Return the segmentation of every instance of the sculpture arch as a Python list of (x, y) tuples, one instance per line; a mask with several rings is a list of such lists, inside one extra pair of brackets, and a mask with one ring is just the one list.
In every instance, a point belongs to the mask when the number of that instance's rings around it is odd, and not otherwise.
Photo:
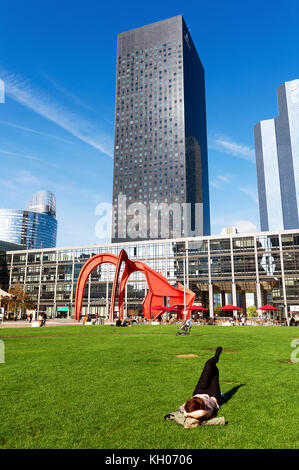
[[(125, 288), (130, 275), (136, 271), (142, 272), (145, 276), (148, 286), (148, 291), (142, 304), (144, 316), (149, 320), (152, 316), (151, 306), (159, 305), (163, 305), (165, 296), (170, 298), (169, 306), (172, 307), (176, 305), (184, 305), (184, 286), (179, 283), (177, 287), (171, 286), (165, 277), (140, 261), (133, 261), (129, 259), (126, 251), (122, 249), (118, 256), (112, 254), (102, 253), (94, 256), (85, 263), (80, 272), (77, 282), (75, 304), (75, 321), (79, 321), (83, 300), (84, 291), (87, 280), (92, 271), (98, 266), (104, 263), (109, 263), (116, 266), (113, 284), (109, 313), (109, 320), (113, 323), (115, 306), (117, 295), (119, 276), (122, 264), (125, 263), (124, 271), (120, 280), (118, 302), (120, 319), (123, 319), (123, 307)], [(188, 289), (185, 290), (186, 303), (186, 307), (192, 306), (195, 297), (195, 293)], [(153, 313), (155, 319), (163, 312), (156, 309)]]

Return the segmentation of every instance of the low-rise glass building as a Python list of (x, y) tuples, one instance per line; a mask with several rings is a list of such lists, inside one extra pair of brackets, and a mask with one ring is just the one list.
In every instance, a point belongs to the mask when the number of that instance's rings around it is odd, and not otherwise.
[[(59, 248), (9, 251), (1, 255), (0, 264), (0, 284), (5, 288), (17, 283), (24, 284), (26, 290), (39, 311), (45, 311), (49, 317), (59, 316), (59, 311), (67, 308), (68, 316), (73, 317), (74, 313), (76, 284), (81, 268), (90, 257), (99, 253), (107, 253), (118, 254), (121, 249), (125, 249), (130, 259), (142, 261), (153, 269), (163, 274), (172, 285), (176, 286), (179, 281), (196, 293), (195, 301), (209, 308), (212, 317), (215, 309), (214, 299), (216, 293), (224, 305), (226, 294), (230, 293), (233, 305), (246, 309), (246, 293), (254, 293), (256, 308), (269, 303), (279, 308), (282, 316), (290, 313), (293, 306), (299, 305), (299, 230), (284, 231), (197, 237), (182, 239), (159, 240)], [(115, 269), (114, 265), (104, 264), (96, 268), (91, 274), (85, 288), (82, 313), (98, 314), (104, 317), (108, 316), (110, 299)], [(147, 291), (147, 285), (144, 275), (138, 271), (131, 275), (127, 285), (125, 299), (125, 313), (142, 312), (142, 303)]]

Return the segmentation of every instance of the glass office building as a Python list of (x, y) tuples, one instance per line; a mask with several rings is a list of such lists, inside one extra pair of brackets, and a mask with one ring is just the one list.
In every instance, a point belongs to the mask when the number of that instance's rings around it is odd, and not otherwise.
[(293, 229), (299, 228), (298, 214), (299, 194), (299, 79), (282, 84), (277, 90), (279, 113), (279, 117), (259, 122), (254, 128), (255, 146), (259, 200), (261, 230), (265, 231), (270, 230)]
[(51, 248), (56, 246), (57, 228), (55, 195), (48, 191), (40, 191), (32, 196), (27, 206), (26, 210), (0, 209), (0, 240), (19, 245), (22, 245), (28, 249), (41, 248)]
[[(137, 239), (170, 238), (162, 235), (160, 213), (150, 217), (150, 204), (177, 204), (190, 203), (189, 228), (198, 235), (210, 235), (210, 217), (208, 175), (205, 86), (204, 69), (182, 15), (125, 32), (118, 35), (117, 50), (114, 164), (114, 180), (113, 193), (114, 221), (112, 242), (129, 241), (123, 221), (125, 217), (129, 220), (132, 215), (128, 209), (129, 205), (142, 202), (146, 210), (142, 215), (145, 229), (136, 234)], [(175, 230), (182, 230), (182, 236), (187, 235), (182, 226), (183, 211), (180, 216), (170, 218), (169, 227), (171, 237)], [(119, 195), (125, 196), (126, 200), (121, 207), (119, 203)], [(197, 209), (200, 220), (195, 227), (195, 216)]]
[(24, 249), (24, 246), (12, 243), (5, 241), (0, 240), (0, 251), (10, 251), (15, 250)]
[[(76, 286), (80, 270), (86, 261), (95, 254), (106, 253), (118, 254), (122, 248), (126, 250), (130, 259), (142, 261), (156, 271), (162, 273), (172, 285), (176, 286), (179, 281), (196, 293), (195, 303), (201, 303), (210, 310), (210, 316), (214, 314), (215, 298), (221, 299), (221, 304), (225, 305), (225, 298), (230, 297), (233, 304), (246, 309), (246, 293), (254, 293), (256, 308), (269, 303), (279, 308), (280, 315), (285, 316), (292, 311), (292, 306), (299, 306), (299, 230), (262, 233), (238, 234), (163, 240), (133, 242), (129, 243), (46, 249), (9, 251), (2, 253), (0, 260), (0, 285), (5, 287), (18, 283), (24, 284), (25, 288), (38, 310), (47, 312), (48, 317), (56, 316), (59, 309), (67, 309), (69, 316), (74, 316), (74, 310)], [(82, 313), (89, 313), (107, 317), (115, 270), (114, 265), (104, 264), (97, 267), (91, 274), (85, 288)], [(130, 276), (126, 289), (125, 300), (125, 313), (142, 312), (142, 303), (147, 291), (147, 285), (144, 275), (138, 271)]]

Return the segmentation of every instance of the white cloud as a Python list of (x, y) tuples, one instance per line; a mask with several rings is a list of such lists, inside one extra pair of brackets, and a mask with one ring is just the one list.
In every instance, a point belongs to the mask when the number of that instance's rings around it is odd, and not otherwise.
[(93, 112), (95, 111), (92, 107), (88, 105), (79, 98), (72, 93), (67, 90), (63, 87), (55, 80), (46, 74), (43, 73), (43, 76), (59, 91), (69, 98), (77, 105), (78, 105), (83, 108)]
[(10, 189), (15, 189), (15, 185), (11, 180), (1, 179), (0, 180), (0, 187), (4, 187)]
[(11, 127), (24, 131), (42, 136), (48, 137), (56, 140), (64, 142), (65, 143), (72, 144), (75, 143), (71, 141), (64, 138), (43, 132), (35, 130), (35, 129), (28, 128), (17, 124), (5, 121), (0, 121), (0, 124), (3, 125)]
[(8, 151), (4, 149), (0, 149), (0, 153), (10, 156), (20, 157), (21, 158), (35, 161), (40, 162), (44, 164), (45, 162), (37, 157), (30, 155), (17, 152)]
[(15, 189), (18, 193), (24, 187), (28, 186), (30, 187), (36, 185), (40, 186), (41, 182), (40, 178), (35, 175), (29, 170), (19, 170), (9, 177), (9, 179), (5, 180), (0, 178), (0, 182), (1, 186), (4, 186), (10, 189)]
[(220, 213), (212, 217), (212, 234), (219, 234), (223, 228), (232, 227), (236, 227), (240, 233), (257, 232), (259, 231), (259, 224), (257, 218), (257, 214), (252, 215), (252, 214), (248, 215), (251, 219), (244, 219), (244, 213), (240, 212), (239, 210), (234, 213), (226, 212)]
[(28, 185), (39, 185), (40, 183), (40, 178), (36, 177), (31, 171), (26, 170), (22, 170), (18, 172), (18, 174), (12, 179), (19, 184)]
[(14, 74), (10, 73), (5, 70), (1, 70), (1, 75), (4, 80), (6, 88), (6, 95), (41, 116), (54, 123), (82, 141), (90, 145), (110, 157), (113, 157), (113, 137), (101, 131), (97, 126), (78, 115), (59, 103), (54, 101), (53, 98), (41, 91), (32, 88), (28, 81)]
[(209, 139), (209, 147), (216, 150), (221, 151), (227, 154), (250, 161), (250, 162), (255, 163), (255, 153), (254, 149), (248, 146), (233, 141), (229, 138), (225, 136), (217, 136), (219, 137)]
[(240, 191), (241, 191), (247, 195), (257, 204), (258, 204), (258, 195), (256, 189), (251, 188), (247, 187), (239, 187)]
[(231, 181), (230, 177), (229, 177), (225, 175), (220, 175), (219, 174), (218, 179), (223, 182), (228, 183), (229, 183), (230, 185)]
[(257, 232), (258, 230), (257, 226), (251, 221), (249, 220), (237, 220), (233, 222), (233, 226), (234, 226), (238, 229), (239, 233)]
[(227, 175), (217, 175), (214, 180), (213, 179), (210, 183), (210, 185), (217, 189), (221, 187), (222, 185), (222, 183), (231, 184), (232, 182), (231, 177)]

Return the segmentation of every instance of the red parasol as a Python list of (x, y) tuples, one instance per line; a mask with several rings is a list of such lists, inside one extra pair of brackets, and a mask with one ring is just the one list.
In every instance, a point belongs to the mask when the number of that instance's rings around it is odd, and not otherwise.
[(219, 310), (224, 310), (224, 311), (228, 310), (232, 311), (233, 310), (243, 311), (243, 309), (236, 306), (228, 305), (226, 306), (220, 307)]
[(158, 306), (160, 305), (152, 307), (151, 308), (152, 310), (156, 310), (171, 311), (176, 311), (177, 309), (173, 307), (163, 306)]
[(209, 310), (201, 306), (192, 305), (194, 306), (188, 307), (188, 310), (199, 311), (207, 311)]
[(274, 311), (278, 311), (279, 309), (273, 306), (267, 304), (263, 306), (258, 308), (258, 309), (263, 310)]
[(163, 306), (158, 306), (151, 307), (152, 310), (159, 310), (162, 312), (154, 314), (154, 319), (158, 318), (162, 313), (166, 311), (173, 312), (178, 312), (178, 310), (173, 307)]

